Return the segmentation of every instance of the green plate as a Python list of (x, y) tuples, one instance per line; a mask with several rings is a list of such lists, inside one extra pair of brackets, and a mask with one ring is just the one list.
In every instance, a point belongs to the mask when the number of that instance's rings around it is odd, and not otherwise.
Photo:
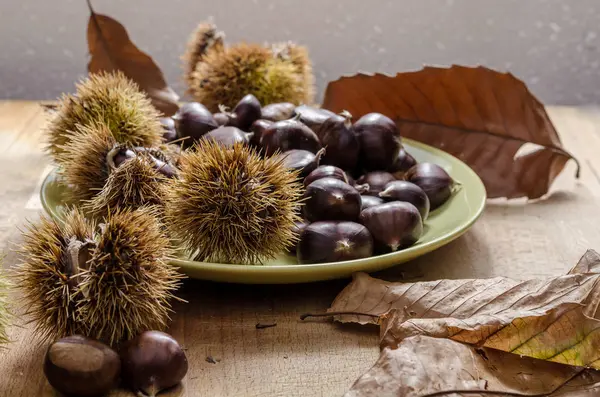
[[(415, 245), (401, 251), (358, 260), (340, 262), (304, 265), (298, 264), (294, 257), (284, 254), (262, 265), (248, 266), (232, 264), (223, 264), (191, 261), (184, 258), (174, 259), (170, 262), (191, 278), (237, 283), (258, 284), (279, 284), (300, 283), (347, 277), (356, 271), (373, 272), (403, 263), (434, 250), (456, 239), (468, 230), (481, 214), (485, 206), (486, 192), (483, 183), (473, 170), (456, 158), (440, 150), (412, 140), (404, 139), (404, 147), (420, 162), (433, 162), (443, 167), (461, 186), (445, 204), (431, 213), (425, 223), (425, 233)], [(55, 170), (46, 177), (41, 190), (41, 201), (44, 208), (54, 219), (64, 218), (65, 204), (63, 193), (67, 188), (61, 183)]]

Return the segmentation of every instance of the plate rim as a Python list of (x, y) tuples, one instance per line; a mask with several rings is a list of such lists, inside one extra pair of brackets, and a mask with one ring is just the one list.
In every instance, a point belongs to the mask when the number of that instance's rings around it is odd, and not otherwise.
[[(286, 275), (301, 271), (322, 270), (334, 267), (336, 273), (346, 273), (350, 270), (359, 267), (365, 269), (356, 271), (376, 271), (369, 268), (382, 269), (398, 265), (405, 261), (411, 260), (441, 247), (458, 238), (468, 231), (481, 216), (486, 206), (487, 194), (485, 187), (481, 179), (470, 166), (455, 156), (440, 149), (409, 138), (403, 138), (403, 141), (414, 147), (424, 150), (443, 157), (448, 157), (461, 164), (477, 183), (477, 187), (482, 193), (480, 201), (472, 213), (471, 217), (450, 231), (433, 239), (421, 245), (416, 245), (399, 251), (366, 258), (344, 261), (309, 264), (260, 265), (227, 264), (197, 261), (179, 258), (169, 258), (169, 264), (178, 267), (184, 274), (199, 271), (212, 273), (217, 272), (224, 272), (234, 276), (269, 274), (271, 276), (275, 273)], [(44, 211), (54, 219), (61, 222), (61, 218), (50, 207), (45, 196), (46, 189), (52, 175), (56, 173), (57, 167), (56, 165), (45, 177), (40, 190), (40, 200)], [(410, 258), (406, 259), (393, 259), (400, 255)], [(329, 278), (340, 278), (345, 276), (339, 275)], [(374, 263), (372, 258), (377, 258), (378, 262)], [(323, 277), (318, 280), (328, 279)], [(203, 278), (209, 280), (212, 278)]]

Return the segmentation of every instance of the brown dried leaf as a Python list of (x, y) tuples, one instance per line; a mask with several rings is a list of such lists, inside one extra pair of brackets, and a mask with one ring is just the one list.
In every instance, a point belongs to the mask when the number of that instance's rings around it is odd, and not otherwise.
[(478, 349), (446, 339), (435, 338), (424, 336), (416, 336), (403, 340), (396, 349), (387, 347), (382, 350), (380, 357), (374, 366), (357, 380), (344, 397), (421, 397), (445, 391), (467, 390), (471, 393), (444, 393), (448, 396), (483, 396), (476, 390), (497, 391), (496, 395), (519, 395), (565, 397), (588, 397), (597, 396), (600, 391), (600, 372), (527, 358), (486, 348)]
[[(416, 72), (400, 73), (393, 77), (380, 74), (368, 75), (360, 74), (350, 77), (343, 77), (328, 84), (322, 107), (337, 112), (348, 110), (356, 119), (369, 112), (380, 112), (395, 120), (403, 136), (429, 144), (450, 153), (464, 161), (477, 172), (485, 184), (489, 197), (519, 197), (538, 198), (547, 193), (554, 179), (562, 170), (569, 159), (575, 159), (562, 146), (560, 139), (543, 106), (529, 91), (524, 83), (511, 74), (501, 73), (482, 67), (474, 68), (459, 66), (447, 68), (428, 67)], [(526, 153), (518, 150), (527, 142), (537, 145), (535, 149)]]
[(96, 14), (93, 10), (88, 0), (88, 5), (90, 9), (90, 18), (88, 24), (87, 35), (88, 47), (91, 58), (87, 68), (90, 73), (97, 73), (101, 71), (113, 71), (120, 70), (129, 78), (138, 84), (141, 90), (146, 92), (155, 107), (166, 116), (174, 114), (178, 108), (177, 102), (180, 97), (167, 85), (164, 75), (158, 66), (150, 56), (138, 49), (130, 39), (126, 29), (117, 21), (107, 16)]
[[(584, 367), (600, 369), (600, 255), (590, 249), (568, 275), (544, 280), (517, 281), (502, 277), (482, 280), (446, 280), (412, 283), (392, 283), (374, 279), (363, 273), (357, 274), (353, 282), (340, 293), (329, 310), (331, 312), (357, 312), (380, 316), (376, 319), (367, 316), (345, 315), (335, 316), (339, 322), (380, 323), (382, 355), (377, 364), (355, 384), (350, 396), (392, 395), (397, 396), (414, 396), (447, 389), (480, 389), (483, 380), (487, 389), (531, 394), (533, 385), (530, 379), (509, 376), (517, 364), (526, 367), (522, 372), (544, 380), (543, 385), (532, 390), (536, 393), (547, 394), (557, 389), (546, 379), (562, 379), (559, 386), (577, 376), (569, 385), (579, 393), (581, 384), (589, 385), (600, 381), (600, 375), (590, 370), (595, 375), (592, 381), (578, 379)], [(390, 393), (375, 394), (375, 390), (386, 390)], [(483, 359), (476, 357), (477, 352), (484, 352)], [(540, 367), (549, 368), (540, 372)]]

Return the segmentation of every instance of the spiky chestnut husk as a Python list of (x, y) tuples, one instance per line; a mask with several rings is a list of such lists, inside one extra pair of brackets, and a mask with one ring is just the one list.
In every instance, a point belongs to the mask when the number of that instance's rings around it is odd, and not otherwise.
[(159, 118), (159, 114), (145, 94), (140, 91), (137, 85), (120, 72), (110, 73), (101, 72), (79, 82), (76, 87), (76, 94), (63, 94), (57, 109), (46, 130), (47, 138), (47, 150), (58, 163), (62, 163), (64, 150), (63, 146), (70, 141), (77, 125), (87, 126), (94, 121), (101, 121), (105, 123), (117, 142), (139, 146), (155, 146), (161, 143), (163, 131)]
[(279, 159), (273, 158), (262, 159), (253, 149), (239, 144), (229, 148), (223, 147), (210, 140), (200, 140), (193, 150), (182, 155), (179, 179), (173, 182), (166, 207), (166, 219), (171, 232), (197, 260), (242, 264), (257, 264), (282, 252), (297, 239), (294, 233), (294, 223), (300, 220), (298, 216), (302, 186), (297, 180), (297, 173), (288, 171)]
[(169, 319), (170, 302), (184, 277), (165, 261), (171, 254), (169, 239), (164, 234), (153, 210), (149, 208), (142, 208), (135, 211), (120, 211), (108, 215), (95, 238), (96, 244), (90, 253), (89, 268), (81, 273), (80, 278), (77, 309), (89, 332), (87, 335), (111, 344), (130, 339), (146, 330), (161, 330), (165, 328)]
[(312, 67), (307, 48), (306, 47), (297, 45), (290, 41), (286, 42), (273, 44), (271, 48), (273, 53), (277, 58), (288, 61), (296, 68), (296, 72), (301, 74), (302, 90), (307, 100), (301, 103), (311, 103), (315, 94), (315, 80)]
[(87, 125), (78, 125), (69, 142), (64, 146), (63, 161), (59, 171), (64, 181), (69, 187), (67, 191), (68, 199), (75, 202), (91, 199), (102, 190), (110, 172), (107, 160), (107, 154), (118, 144), (107, 125), (101, 122), (92, 122)]
[(204, 22), (199, 24), (190, 36), (185, 52), (182, 58), (184, 62), (184, 77), (186, 82), (191, 86), (194, 82), (193, 77), (193, 73), (197, 65), (202, 59), (208, 50), (212, 48), (217, 51), (222, 51), (224, 48), (223, 40), (224, 36), (223, 32), (217, 30), (216, 25), (208, 22)]
[[(279, 56), (270, 48), (254, 44), (239, 43), (223, 50), (209, 49), (192, 73), (188, 86), (190, 94), (199, 102), (205, 105), (213, 112), (218, 111), (219, 105), (224, 105), (232, 108), (245, 94), (254, 94), (263, 105), (275, 102), (312, 103), (314, 94), (312, 73), (310, 68), (303, 68), (292, 62), (293, 56)], [(302, 52), (294, 50), (289, 53), (299, 54)], [(307, 55), (304, 61), (309, 64)]]
[(164, 206), (170, 180), (158, 172), (153, 166), (153, 161), (146, 155), (138, 154), (138, 156), (128, 160), (111, 172), (102, 190), (90, 200), (84, 203), (83, 210), (96, 218), (103, 218), (110, 212), (116, 210), (134, 210), (144, 206), (153, 206), (160, 220), (164, 212)]
[(78, 270), (71, 260), (70, 251), (73, 247), (91, 241), (93, 234), (94, 225), (88, 222), (79, 211), (73, 210), (67, 214), (64, 223), (59, 223), (43, 216), (38, 224), (30, 224), (23, 234), (23, 244), (19, 251), (21, 261), (16, 270), (16, 284), (23, 293), (26, 304), (26, 314), (31, 317), (36, 326), (35, 330), (37, 334), (45, 340), (49, 340), (79, 333), (86, 333), (86, 328), (77, 314), (75, 302), (75, 295), (77, 290), (76, 277)]

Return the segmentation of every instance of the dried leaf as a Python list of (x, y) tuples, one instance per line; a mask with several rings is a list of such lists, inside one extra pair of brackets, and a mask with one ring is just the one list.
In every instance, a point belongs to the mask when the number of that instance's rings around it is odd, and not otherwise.
[(151, 100), (153, 105), (166, 116), (174, 114), (178, 108), (177, 102), (180, 98), (167, 84), (163, 73), (151, 57), (138, 49), (130, 39), (126, 29), (117, 21), (105, 15), (95, 14), (88, 0), (88, 5), (90, 9), (90, 18), (88, 24), (87, 35), (88, 47), (91, 58), (87, 68), (90, 73), (96, 73), (102, 71), (111, 71), (120, 70), (129, 78), (138, 84), (141, 90), (145, 91)]
[[(330, 82), (326, 90), (322, 107), (337, 112), (348, 110), (356, 119), (369, 112), (380, 112), (395, 120), (403, 136), (429, 144), (452, 154), (469, 164), (483, 180), (489, 197), (519, 197), (538, 198), (547, 193), (554, 179), (562, 170), (569, 159), (575, 159), (562, 146), (560, 139), (543, 106), (529, 91), (524, 83), (510, 74), (501, 73), (482, 67), (474, 68), (454, 66), (448, 68), (427, 67), (417, 72), (400, 73), (393, 77), (380, 74), (368, 75), (360, 74)], [(532, 152), (519, 151), (526, 142), (538, 145)]]
[[(421, 397), (447, 390), (446, 396), (482, 396), (476, 390), (497, 391), (496, 395), (516, 395), (568, 397), (588, 397), (597, 396), (600, 391), (600, 372), (567, 366), (545, 361), (532, 359), (485, 348), (477, 350), (469, 346), (448, 340), (423, 336), (416, 336), (403, 340), (397, 348), (384, 348), (376, 364), (355, 382), (344, 397)], [(469, 390), (470, 393), (449, 393), (457, 390)]]
[[(562, 379), (559, 386), (575, 377), (579, 378), (584, 367), (600, 369), (600, 255), (594, 251), (588, 251), (568, 275), (544, 280), (517, 281), (502, 277), (480, 280), (446, 280), (412, 283), (392, 283), (372, 278), (363, 273), (356, 274), (354, 281), (339, 294), (329, 311), (334, 312), (357, 312), (380, 316), (376, 318), (344, 314), (335, 317), (339, 322), (380, 323), (382, 355), (377, 364), (355, 384), (351, 396), (387, 395), (402, 396), (424, 395), (423, 390), (437, 391), (451, 389), (480, 389), (482, 379), (487, 389), (531, 394), (532, 380), (507, 375), (514, 371), (517, 361), (536, 379)], [(535, 389), (535, 393), (552, 393), (557, 387), (548, 388), (552, 383), (544, 380), (543, 385)], [(591, 382), (576, 380), (587, 385), (600, 381), (596, 371), (584, 371), (594, 373), (595, 379)], [(389, 394), (375, 394), (370, 390), (390, 390)], [(547, 372), (533, 369), (540, 366), (550, 368)], [(482, 350), (484, 355), (483, 361), (475, 355)], [(415, 384), (406, 389), (407, 378)], [(506, 385), (511, 378), (514, 383)], [(561, 376), (554, 374), (555, 368)]]

